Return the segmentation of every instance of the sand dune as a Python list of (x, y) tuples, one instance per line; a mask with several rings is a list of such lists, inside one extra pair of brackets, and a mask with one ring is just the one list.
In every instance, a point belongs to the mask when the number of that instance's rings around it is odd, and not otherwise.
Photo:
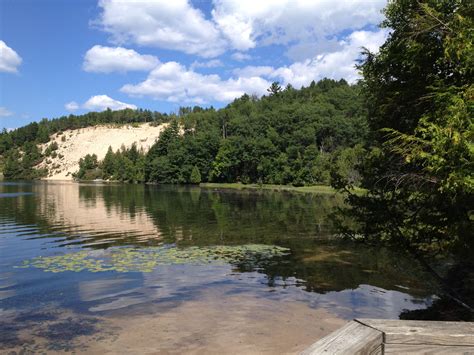
[(96, 154), (99, 160), (104, 158), (110, 145), (114, 151), (118, 149), (122, 146), (129, 147), (135, 142), (139, 149), (148, 150), (153, 144), (167, 125), (152, 126), (147, 123), (136, 126), (127, 125), (125, 126), (98, 126), (66, 131), (60, 134), (55, 134), (51, 136), (50, 142), (41, 146), (43, 150), (54, 141), (58, 142), (59, 147), (56, 158), (48, 157), (38, 166), (40, 168), (47, 167), (49, 171), (49, 175), (44, 179), (51, 180), (72, 180), (72, 173), (76, 172), (79, 168), (78, 160), (88, 154)]

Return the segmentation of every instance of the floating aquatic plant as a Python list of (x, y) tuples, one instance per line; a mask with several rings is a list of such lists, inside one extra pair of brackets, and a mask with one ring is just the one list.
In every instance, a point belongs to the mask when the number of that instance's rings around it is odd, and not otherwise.
[(196, 247), (180, 248), (167, 246), (139, 248), (117, 248), (99, 251), (95, 250), (87, 250), (55, 256), (39, 257), (24, 261), (20, 268), (36, 267), (45, 271), (54, 273), (68, 271), (78, 272), (82, 271), (99, 272), (109, 271), (124, 272), (151, 272), (156, 267), (161, 265), (188, 264), (202, 265), (207, 264), (233, 264), (242, 263), (257, 265), (269, 260), (274, 257), (287, 254), (289, 249), (273, 245), (250, 244), (252, 245), (230, 246)]

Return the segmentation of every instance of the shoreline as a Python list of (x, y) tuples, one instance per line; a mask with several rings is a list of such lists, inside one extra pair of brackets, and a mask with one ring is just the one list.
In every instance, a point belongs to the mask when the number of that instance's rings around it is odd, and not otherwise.
[[(144, 183), (133, 183), (114, 180), (101, 180), (103, 179), (87, 180), (61, 179), (55, 179), (41, 178), (43, 179), (31, 180), (31, 182), (39, 181), (43, 182), (62, 183), (95, 184), (139, 185), (160, 186), (170, 186), (193, 187), (197, 187), (205, 189), (217, 189), (247, 191), (268, 191), (281, 192), (300, 193), (323, 194), (342, 194), (342, 192), (328, 185), (322, 185), (300, 186), (267, 184), (254, 184), (232, 183), (211, 183), (189, 184), (174, 184)], [(366, 191), (362, 188), (354, 187), (354, 193), (358, 194), (362, 194)]]
[[(261, 190), (283, 192), (311, 193), (318, 194), (341, 194), (341, 192), (328, 185), (322, 185), (302, 186), (298, 187), (290, 185), (258, 184), (227, 183), (201, 183), (198, 187), (205, 188), (227, 189), (244, 190)], [(364, 193), (365, 189), (354, 187), (354, 192), (358, 194)]]

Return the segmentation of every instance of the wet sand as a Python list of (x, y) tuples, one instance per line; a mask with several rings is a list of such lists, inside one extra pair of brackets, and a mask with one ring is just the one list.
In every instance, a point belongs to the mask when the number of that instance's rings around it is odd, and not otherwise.
[[(44, 351), (50, 354), (59, 354), (71, 352), (93, 354), (296, 354), (347, 322), (322, 309), (312, 309), (302, 302), (276, 301), (244, 295), (226, 295), (220, 291), (212, 291), (196, 300), (142, 306), (122, 311), (118, 314), (99, 315), (97, 318), (72, 314), (66, 310), (61, 316), (62, 320), (47, 322), (22, 330), (20, 338), (26, 342), (8, 349), (3, 348), (0, 352), (28, 350), (40, 353)], [(54, 324), (64, 333), (67, 324), (72, 324), (82, 335), (61, 340), (54, 337), (55, 333), (47, 330), (55, 329)]]

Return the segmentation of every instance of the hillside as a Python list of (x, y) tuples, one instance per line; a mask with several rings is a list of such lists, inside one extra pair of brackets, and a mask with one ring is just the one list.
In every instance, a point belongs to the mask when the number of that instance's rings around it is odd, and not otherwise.
[(123, 146), (127, 148), (131, 147), (133, 143), (136, 143), (138, 150), (142, 149), (146, 152), (155, 142), (167, 124), (162, 124), (157, 126), (153, 126), (148, 123), (121, 126), (107, 125), (90, 127), (62, 132), (53, 134), (49, 142), (39, 145), (42, 152), (53, 142), (58, 143), (58, 148), (53, 155), (51, 155), (42, 161), (37, 168), (48, 168), (49, 173), (44, 179), (53, 180), (72, 180), (72, 173), (76, 172), (79, 168), (79, 159), (88, 154), (93, 154), (97, 155), (98, 159), (103, 159), (110, 145), (115, 152)]
[(332, 177), (343, 178), (356, 185), (361, 182), (356, 167), (360, 159), (366, 153), (364, 147), (367, 135), (367, 115), (358, 85), (350, 85), (343, 80), (337, 81), (325, 79), (298, 90), (289, 86), (282, 88), (274, 82), (265, 97), (244, 95), (223, 108), (181, 107), (176, 114), (165, 114), (144, 110), (131, 110), (92, 112), (77, 116), (71, 115), (49, 120), (45, 119), (11, 131), (0, 133), (0, 154), (5, 162), (3, 170), (6, 179), (71, 179), (74, 172), (78, 172), (75, 178), (82, 180), (102, 179), (138, 183), (182, 184), (206, 182), (235, 183), (291, 184), (296, 186), (329, 184)]

